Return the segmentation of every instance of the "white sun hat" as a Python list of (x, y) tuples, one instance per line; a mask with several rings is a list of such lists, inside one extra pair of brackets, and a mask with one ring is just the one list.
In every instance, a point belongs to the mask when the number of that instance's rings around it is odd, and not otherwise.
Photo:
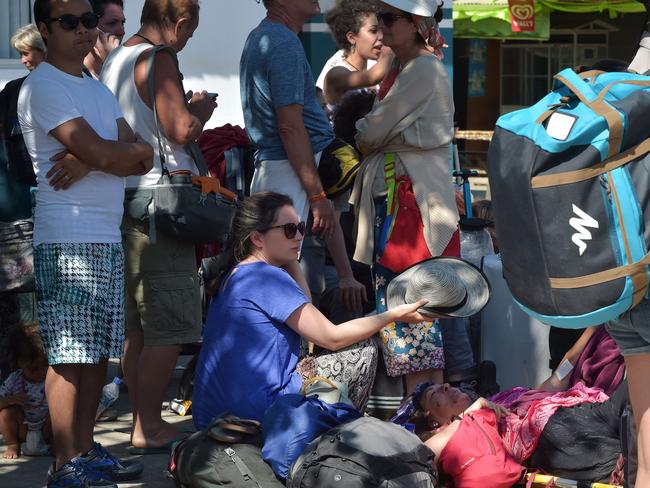
[(382, 2), (408, 13), (425, 17), (431, 17), (435, 15), (439, 5), (437, 0), (382, 0)]
[(483, 272), (471, 263), (458, 258), (440, 256), (425, 260), (408, 268), (392, 279), (387, 288), (386, 294), (387, 306), (388, 310), (407, 303), (414, 303), (421, 299), (427, 299), (428, 303), (417, 310), (425, 315), (453, 317), (469, 317), (478, 313), (485, 307), (490, 297), (490, 285)]

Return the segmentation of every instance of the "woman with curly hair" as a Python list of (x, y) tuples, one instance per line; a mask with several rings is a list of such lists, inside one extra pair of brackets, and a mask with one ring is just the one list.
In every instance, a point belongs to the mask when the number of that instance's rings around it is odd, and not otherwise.
[[(392, 57), (389, 49), (384, 49), (382, 41), (383, 35), (376, 16), (376, 4), (372, 2), (354, 0), (341, 3), (327, 13), (326, 19), (339, 51), (327, 62), (318, 79), (317, 86), (323, 90), (326, 102), (333, 108), (347, 91), (369, 87), (377, 85), (383, 78), (386, 73)], [(379, 61), (368, 69), (368, 61)]]

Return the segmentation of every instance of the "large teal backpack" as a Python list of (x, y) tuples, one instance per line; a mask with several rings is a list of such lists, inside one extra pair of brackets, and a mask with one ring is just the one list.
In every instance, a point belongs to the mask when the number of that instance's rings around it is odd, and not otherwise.
[(545, 323), (566, 328), (578, 328), (607, 322), (636, 305), (648, 294), (648, 272), (650, 239), (650, 77), (628, 73), (607, 73), (592, 71), (578, 75), (569, 68), (555, 76), (554, 90), (535, 105), (503, 116), (498, 120), (488, 157), (488, 171), (496, 219), (497, 236), (502, 254), (504, 276), (516, 301), (527, 313)]

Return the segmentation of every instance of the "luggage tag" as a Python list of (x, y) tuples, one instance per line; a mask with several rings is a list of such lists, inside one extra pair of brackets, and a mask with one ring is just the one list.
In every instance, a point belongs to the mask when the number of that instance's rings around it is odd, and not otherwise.
[(563, 141), (567, 140), (573, 127), (577, 121), (577, 117), (561, 112), (554, 112), (548, 120), (546, 127), (547, 134), (551, 137), (558, 140)]

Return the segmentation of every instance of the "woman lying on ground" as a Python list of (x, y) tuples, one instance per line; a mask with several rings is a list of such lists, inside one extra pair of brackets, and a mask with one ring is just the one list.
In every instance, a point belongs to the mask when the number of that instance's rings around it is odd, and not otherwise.
[[(490, 401), (467, 391), (444, 385), (419, 385), (415, 392), (402, 407), (393, 421), (403, 425), (410, 421), (427, 446), (434, 451), (440, 470), (453, 478), (456, 487), (476, 486), (477, 481), (486, 482), (485, 486), (511, 486), (522, 473), (515, 464), (527, 465), (530, 471), (538, 470), (578, 481), (608, 481), (615, 470), (621, 453), (621, 418), (629, 402), (627, 383), (623, 382), (609, 399), (600, 390), (587, 388), (580, 384), (564, 392), (545, 392), (517, 389), (496, 396)], [(496, 467), (495, 453), (501, 453), (500, 471), (485, 468), (487, 462)], [(499, 477), (503, 477), (504, 485), (497, 484)], [(475, 432), (474, 442), (468, 441)]]
[(228, 252), (232, 253), (232, 268), (225, 273), (217, 296), (211, 305), (204, 331), (202, 348), (196, 369), (193, 404), (193, 416), (197, 428), (203, 428), (216, 416), (225, 411), (240, 417), (261, 420), (266, 410), (281, 394), (299, 393), (303, 380), (297, 369), (301, 337), (329, 351), (316, 357), (318, 365), (316, 373), (347, 384), (350, 398), (356, 406), (365, 405), (375, 375), (376, 357), (369, 351), (375, 351), (370, 338), (387, 324), (395, 320), (413, 323), (425, 319), (416, 310), (427, 301), (423, 300), (410, 305), (403, 305), (382, 314), (357, 319), (335, 326), (310, 303), (305, 292), (306, 284), (294, 281), (300, 245), (305, 229), (305, 222), (299, 222), (290, 197), (275, 193), (266, 192), (256, 194), (246, 199), (236, 213)]

